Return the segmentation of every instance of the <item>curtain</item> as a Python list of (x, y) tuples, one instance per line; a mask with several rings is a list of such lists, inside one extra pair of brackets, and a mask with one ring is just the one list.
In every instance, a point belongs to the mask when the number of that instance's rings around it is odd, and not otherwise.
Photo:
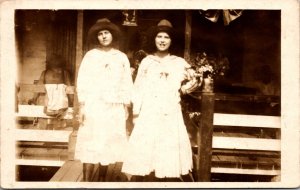
[(52, 16), (51, 29), (48, 40), (47, 52), (47, 56), (49, 56), (54, 53), (57, 54), (62, 55), (65, 60), (65, 67), (69, 72), (71, 76), (71, 81), (74, 81), (75, 70), (76, 60), (76, 30), (77, 24), (76, 20), (77, 16), (76, 11), (54, 11), (56, 12), (52, 12)]
[(199, 13), (201, 14), (207, 19), (213, 22), (217, 22), (219, 18), (219, 17), (223, 17), (224, 26), (225, 25), (229, 25), (230, 22), (241, 16), (243, 11), (241, 10), (223, 9), (225, 10), (200, 10)]

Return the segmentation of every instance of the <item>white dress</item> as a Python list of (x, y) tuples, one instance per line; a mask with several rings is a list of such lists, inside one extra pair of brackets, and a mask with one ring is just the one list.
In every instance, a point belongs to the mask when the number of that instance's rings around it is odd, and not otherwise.
[(83, 125), (79, 127), (75, 152), (75, 159), (79, 159), (84, 163), (100, 163), (104, 165), (123, 161), (123, 152), (127, 142), (125, 110), (124, 104), (130, 104), (130, 97), (133, 84), (131, 76), (129, 62), (127, 56), (118, 50), (113, 49), (108, 52), (101, 51), (100, 49), (93, 49), (86, 53), (83, 59), (79, 69), (77, 81), (77, 92), (79, 101), (85, 103), (85, 119)]
[(139, 114), (129, 140), (129, 144), (121, 172), (124, 172), (133, 175), (146, 175), (155, 170), (155, 176), (160, 178), (167, 177), (179, 177), (188, 173), (193, 167), (191, 146), (181, 110), (179, 89), (185, 79), (191, 80), (185, 86), (191, 85), (192, 81), (188, 71), (190, 67), (183, 58), (175, 56), (169, 56), (161, 60), (151, 54), (142, 61), (134, 84), (133, 97), (133, 110), (134, 114)]

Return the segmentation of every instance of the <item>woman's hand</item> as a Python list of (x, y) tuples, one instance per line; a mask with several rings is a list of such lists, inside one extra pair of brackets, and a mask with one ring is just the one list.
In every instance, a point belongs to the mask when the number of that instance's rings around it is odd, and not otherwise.
[(133, 124), (136, 124), (137, 119), (139, 115), (137, 114), (133, 114), (132, 120)]
[(84, 123), (85, 119), (85, 114), (84, 103), (79, 103), (78, 118), (79, 124), (82, 125)]
[(187, 69), (186, 76), (186, 80), (188, 80), (185, 84), (181, 86), (180, 91), (181, 94), (188, 94), (194, 91), (200, 86), (201, 86), (202, 81), (202, 77), (197, 75), (193, 69)]
[(131, 108), (131, 104), (124, 104), (125, 114), (125, 119), (127, 120), (129, 118), (130, 112), (129, 113), (130, 110), (129, 109)]
[(125, 111), (125, 119), (127, 120), (129, 116), (129, 110), (127, 109), (130, 109), (126, 106), (124, 107)]

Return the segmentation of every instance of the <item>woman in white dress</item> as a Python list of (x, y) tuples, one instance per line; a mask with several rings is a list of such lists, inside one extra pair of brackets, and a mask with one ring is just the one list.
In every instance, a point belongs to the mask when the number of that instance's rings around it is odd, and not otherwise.
[(133, 96), (133, 107), (134, 121), (135, 125), (129, 140), (129, 144), (122, 170), (126, 174), (138, 176), (144, 176), (154, 172), (156, 178), (178, 178), (182, 175), (187, 175), (192, 169), (193, 164), (191, 147), (188, 135), (182, 114), (180, 102), (180, 93), (187, 94), (197, 87), (198, 83), (190, 66), (184, 59), (169, 53), (169, 48), (171, 45), (173, 32), (171, 23), (166, 20), (161, 20), (156, 28), (153, 36), (156, 48), (155, 54), (149, 55), (142, 60), (134, 85)]
[(82, 123), (78, 131), (77, 141), (75, 151), (75, 159), (79, 159), (83, 164), (83, 181), (91, 181), (94, 165), (100, 163), (100, 168), (99, 181), (104, 180), (105, 175), (108, 165), (117, 162), (123, 162), (123, 151), (127, 143), (126, 128), (126, 119), (128, 115), (128, 108), (130, 104), (130, 97), (133, 84), (131, 74), (129, 61), (126, 55), (120, 51), (116, 49), (117, 43), (120, 36), (120, 31), (118, 27), (106, 19), (99, 19), (90, 29), (88, 35), (89, 42), (96, 41), (97, 46), (87, 52), (82, 61), (79, 69), (77, 81), (77, 91), (80, 108), (79, 117)]

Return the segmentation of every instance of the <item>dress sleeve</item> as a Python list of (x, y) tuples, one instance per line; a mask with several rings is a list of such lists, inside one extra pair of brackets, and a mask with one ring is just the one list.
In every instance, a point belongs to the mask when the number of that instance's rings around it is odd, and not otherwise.
[(146, 76), (147, 69), (146, 66), (147, 62), (143, 59), (138, 69), (137, 75), (135, 80), (134, 85), (132, 97), (133, 109), (133, 114), (138, 115), (140, 111), (142, 105), (143, 97), (145, 92), (144, 91)]
[(196, 90), (199, 86), (198, 82), (196, 78), (196, 74), (194, 70), (191, 67), (185, 60), (184, 63), (184, 80), (186, 81), (188, 81), (181, 86), (181, 91), (185, 94), (191, 93), (192, 92)]
[(131, 98), (133, 86), (133, 83), (131, 75), (130, 64), (128, 59), (127, 56), (124, 56), (124, 61), (123, 70), (122, 75), (123, 73), (122, 82), (122, 97), (123, 101), (122, 102), (127, 105), (129, 105), (131, 102)]
[(86, 84), (90, 83), (89, 82), (89, 78), (88, 76), (90, 75), (88, 69), (88, 64), (90, 60), (88, 52), (84, 57), (80, 65), (77, 78), (77, 83), (76, 87), (78, 99), (79, 102), (83, 102), (84, 103), (86, 99), (87, 92), (86, 91)]

